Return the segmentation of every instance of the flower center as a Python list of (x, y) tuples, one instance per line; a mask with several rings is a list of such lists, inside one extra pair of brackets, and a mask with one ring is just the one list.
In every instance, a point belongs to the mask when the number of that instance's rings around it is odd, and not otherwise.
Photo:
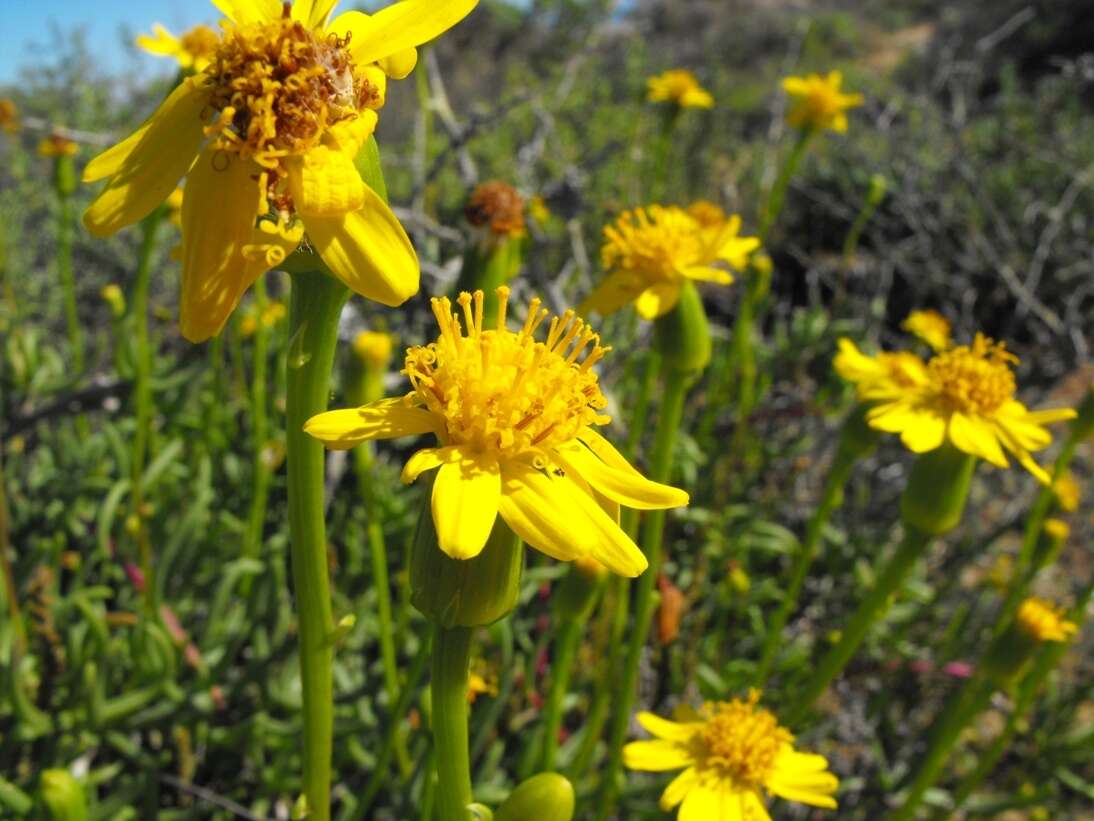
[(605, 228), (605, 243), (602, 249), (602, 262), (605, 269), (611, 271), (631, 271), (651, 281), (677, 279), (682, 268), (701, 262), (702, 248), (698, 222), (681, 209), (674, 207), (667, 208), (656, 206), (623, 213), (615, 223)]
[(464, 315), (463, 327), (448, 298), (432, 299), (432, 308), (441, 331), (436, 343), (408, 349), (404, 372), (413, 385), (412, 399), (444, 419), (444, 443), (465, 446), (478, 453), (492, 453), (503, 459), (525, 455), (540, 456), (544, 450), (573, 440), (586, 426), (607, 424), (611, 418), (599, 413), (607, 404), (591, 367), (610, 349), (600, 346), (600, 337), (571, 311), (551, 319), (545, 342), (535, 341), (534, 334), (549, 313), (535, 298), (529, 307), (528, 317), (519, 333), (508, 330), (505, 324), (509, 288), (500, 287), (497, 327), (483, 329), (483, 292), (461, 293), (457, 301)]
[(488, 228), (491, 233), (500, 237), (523, 233), (525, 227), (523, 199), (514, 187), (502, 181), (491, 181), (478, 186), (472, 193), (465, 208), (465, 217), (472, 226)]
[(793, 742), (792, 733), (780, 726), (771, 711), (757, 707), (759, 692), (752, 690), (747, 702), (736, 699), (729, 702), (708, 703), (703, 709), (708, 718), (697, 736), (701, 766), (717, 768), (722, 775), (744, 785), (763, 785), (774, 770), (777, 757), (784, 746)]
[(991, 414), (1013, 398), (1016, 384), (1011, 365), (1018, 362), (1018, 358), (1006, 350), (1005, 343), (998, 343), (978, 333), (971, 346), (958, 346), (937, 355), (928, 362), (928, 370), (936, 389), (958, 412), (978, 414)]
[(329, 126), (356, 117), (359, 110), (377, 102), (379, 90), (354, 73), (354, 65), (347, 49), (349, 39), (315, 32), (290, 17), (291, 4), (286, 3), (280, 20), (227, 27), (206, 72), (211, 107), (221, 114), (217, 123), (208, 129), (218, 149), (251, 158), (267, 169), (277, 170), (283, 157), (302, 154), (316, 146)]

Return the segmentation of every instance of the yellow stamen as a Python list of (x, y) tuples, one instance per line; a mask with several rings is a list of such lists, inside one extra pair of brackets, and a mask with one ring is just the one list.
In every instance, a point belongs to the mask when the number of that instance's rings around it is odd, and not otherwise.
[(1006, 350), (1005, 343), (998, 343), (978, 333), (972, 346), (958, 346), (934, 356), (928, 364), (929, 373), (939, 393), (959, 412), (988, 415), (997, 410), (1014, 396), (1016, 384), (1011, 365), (1018, 362), (1018, 358)]
[(763, 785), (774, 770), (777, 756), (785, 745), (792, 743), (793, 735), (781, 726), (770, 711), (757, 707), (759, 693), (754, 690), (749, 693), (747, 702), (736, 699), (729, 702), (707, 703), (702, 711), (707, 721), (695, 737), (699, 748), (697, 758), (701, 766), (717, 768), (720, 776), (744, 785)]

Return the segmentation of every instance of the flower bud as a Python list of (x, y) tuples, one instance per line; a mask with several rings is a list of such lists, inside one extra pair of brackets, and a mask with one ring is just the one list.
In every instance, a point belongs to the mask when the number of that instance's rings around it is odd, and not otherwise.
[(552, 593), (552, 602), (559, 617), (583, 621), (587, 618), (602, 584), (608, 573), (607, 569), (594, 559), (583, 557), (573, 561), (567, 574)]
[(117, 284), (111, 283), (102, 287), (100, 291), (100, 296), (110, 307), (114, 319), (120, 319), (125, 315), (126, 309), (126, 302), (124, 294), (121, 289)]
[(41, 797), (48, 810), (50, 818), (54, 821), (84, 821), (87, 817), (87, 808), (86, 799), (83, 789), (75, 777), (65, 769), (49, 769), (42, 772), (41, 779)]
[(872, 207), (878, 207), (887, 193), (888, 179), (883, 175), (876, 173), (871, 176), (867, 198), (867, 203)]
[(712, 346), (709, 325), (701, 297), (689, 280), (681, 284), (678, 302), (670, 311), (655, 321), (655, 343), (666, 364), (681, 371), (696, 372), (703, 370), (710, 361)]
[(349, 364), (349, 370), (347, 394), (350, 402), (361, 405), (383, 398), (383, 381), (389, 365), (394, 346), (394, 337), (389, 333), (373, 331), (363, 331), (356, 336), (352, 344), (353, 357)]
[(901, 498), (901, 511), (904, 525), (928, 535), (939, 536), (953, 529), (959, 522), (963, 512), (976, 462), (975, 457), (966, 454), (945, 443), (939, 448), (920, 455), (913, 465), (907, 485)]
[(571, 821), (575, 806), (575, 793), (570, 781), (560, 774), (547, 772), (538, 774), (526, 780), (512, 792), (494, 815), (495, 821), (526, 821), (531, 818), (540, 821)]
[(410, 555), (410, 583), (412, 604), (425, 616), (444, 628), (471, 627), (490, 624), (508, 614), (515, 605), (519, 589), (523, 560), (522, 543), (499, 516), (481, 553), (470, 559), (461, 560), (451, 558), (438, 547), (428, 495), (427, 495), (420, 515)]

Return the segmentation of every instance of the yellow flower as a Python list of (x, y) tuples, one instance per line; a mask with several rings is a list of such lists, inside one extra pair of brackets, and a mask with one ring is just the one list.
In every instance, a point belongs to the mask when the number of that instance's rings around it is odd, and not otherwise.
[(918, 338), (936, 351), (943, 351), (951, 345), (951, 326), (948, 320), (940, 313), (934, 310), (917, 310), (910, 313), (903, 322), (901, 327)]
[(1052, 486), (1058, 507), (1063, 511), (1069, 513), (1075, 512), (1078, 508), (1081, 500), (1081, 491), (1078, 483), (1072, 473), (1067, 472), (1055, 479)]
[(40, 156), (48, 158), (67, 157), (75, 156), (79, 149), (79, 144), (74, 141), (67, 138), (58, 133), (54, 133), (40, 141), (37, 147), (37, 152)]
[(721, 262), (739, 269), (747, 265), (748, 257), (760, 244), (758, 238), (738, 236), (742, 220), (736, 214), (708, 228), (680, 207), (652, 205), (646, 208), (625, 212), (612, 224), (604, 228), (604, 243), (601, 250), (602, 264), (608, 275), (578, 309), (582, 314), (594, 310), (606, 316), (634, 300), (636, 310), (644, 319), (654, 319), (667, 313), (677, 302), (681, 285), (687, 280), (711, 281), (724, 286), (734, 281), (730, 273), (714, 266)]
[(909, 352), (881, 352), (874, 356), (870, 356), (860, 351), (853, 341), (842, 337), (838, 342), (839, 350), (834, 360), (834, 368), (840, 377), (855, 386), (858, 398), (867, 402), (877, 398), (889, 398), (902, 392), (926, 384), (927, 376), (926, 363), (918, 356)]
[(416, 254), (402, 226), (382, 198), (361, 180), (353, 158), (372, 134), (385, 99), (387, 77), (404, 78), (416, 65), (415, 47), (438, 36), (469, 13), (478, 0), (402, 0), (371, 16), (351, 10), (327, 22), (335, 0), (299, 0), (291, 5), (273, 0), (214, 0), (226, 16), (214, 54), (204, 72), (184, 79), (141, 129), (88, 164), (84, 181), (108, 180), (103, 191), (85, 212), (84, 223), (95, 236), (107, 236), (144, 217), (162, 203), (183, 176), (187, 177), (182, 206), (182, 288), (180, 324), (183, 335), (196, 342), (217, 334), (251, 282), (294, 252), (306, 233), (308, 245), (334, 274), (356, 293), (390, 306), (399, 305), (417, 291), (420, 275)]
[(220, 44), (220, 36), (214, 29), (204, 25), (197, 25), (178, 37), (172, 34), (161, 24), (153, 24), (153, 35), (139, 35), (135, 41), (136, 45), (150, 54), (174, 58), (183, 71), (202, 72), (211, 62)]
[(528, 213), (538, 225), (544, 226), (549, 222), (552, 217), (552, 213), (544, 198), (538, 195), (534, 195), (529, 201), (528, 206)]
[(803, 129), (830, 129), (841, 133), (846, 132), (848, 124), (846, 111), (864, 104), (863, 95), (841, 93), (842, 75), (840, 71), (831, 71), (826, 77), (813, 73), (803, 77), (795, 76), (786, 77), (782, 83), (784, 90), (794, 99), (787, 115), (787, 122), (791, 127)]
[(500, 287), (496, 328), (483, 328), (483, 291), (459, 295), (463, 324), (446, 297), (431, 302), (441, 332), (435, 343), (408, 349), (404, 371), (414, 388), (407, 396), (386, 399), (357, 408), (322, 413), (307, 421), (305, 430), (331, 448), (346, 449), (366, 440), (432, 433), (440, 444), (417, 451), (403, 467), (403, 482), (414, 482), (422, 472), (439, 468), (432, 489), (432, 511), (439, 547), (454, 559), (468, 559), (481, 552), (498, 515), (525, 543), (563, 562), (590, 555), (617, 574), (635, 577), (648, 566), (645, 557), (598, 500), (615, 513), (621, 504), (640, 509), (661, 509), (686, 505), (689, 497), (683, 491), (646, 480), (595, 429), (611, 420), (601, 412), (607, 404), (592, 366), (606, 353), (597, 336), (572, 310), (550, 320), (546, 341), (536, 341), (535, 332), (549, 314), (534, 298), (521, 329), (515, 332), (505, 327), (509, 288)]
[(1047, 518), (1042, 527), (1043, 531), (1048, 538), (1058, 542), (1062, 542), (1067, 541), (1070, 537), (1071, 529), (1067, 522), (1057, 518)]
[(363, 331), (356, 336), (352, 345), (354, 353), (364, 362), (376, 368), (386, 368), (392, 354), (394, 346), (394, 337), (389, 333), (370, 331)]
[(102, 286), (100, 292), (100, 296), (110, 307), (115, 318), (120, 318), (125, 315), (126, 307), (126, 302), (124, 294), (121, 288), (117, 284), (112, 283)]
[(647, 712), (638, 713), (638, 722), (657, 739), (628, 743), (623, 752), (625, 765), (631, 769), (653, 771), (684, 769), (667, 787), (660, 798), (660, 808), (667, 811), (680, 804), (679, 821), (771, 821), (764, 802), (764, 793), (830, 810), (838, 806), (833, 796), (840, 784), (823, 756), (795, 751), (791, 732), (779, 725), (771, 711), (757, 707), (759, 692), (752, 690), (747, 701), (706, 703), (701, 711), (682, 721), (671, 721)]
[(647, 79), (647, 101), (652, 102), (669, 102), (681, 108), (712, 108), (714, 104), (713, 96), (701, 86), (693, 74), (685, 69), (672, 69)]
[(1076, 624), (1066, 619), (1064, 609), (1046, 600), (1035, 597), (1029, 597), (1022, 602), (1016, 616), (1018, 625), (1025, 633), (1038, 641), (1046, 641), (1061, 642), (1066, 641), (1077, 632), (1078, 628)]
[(1032, 459), (1031, 452), (1046, 448), (1052, 439), (1045, 425), (1075, 418), (1074, 409), (1031, 411), (1014, 398), (1016, 386), (1012, 365), (1018, 361), (1004, 346), (978, 333), (971, 346), (956, 346), (936, 354), (924, 365), (915, 355), (883, 353), (871, 358), (860, 353), (849, 340), (840, 340), (840, 353), (836, 359), (836, 370), (846, 379), (856, 384), (859, 399), (873, 403), (866, 420), (876, 430), (900, 434), (903, 444), (916, 454), (932, 451), (947, 441), (959, 450), (1002, 468), (1008, 467), (1007, 450), (1044, 485), (1051, 481), (1047, 473)]
[(473, 704), (479, 695), (497, 696), (498, 692), (498, 683), (496, 673), (492, 671), (484, 661), (476, 660), (472, 665), (468, 678), (468, 689), (467, 698), (469, 703)]
[(0, 99), (0, 130), (10, 133), (14, 133), (18, 131), (20, 126), (18, 109), (13, 100), (5, 97)]

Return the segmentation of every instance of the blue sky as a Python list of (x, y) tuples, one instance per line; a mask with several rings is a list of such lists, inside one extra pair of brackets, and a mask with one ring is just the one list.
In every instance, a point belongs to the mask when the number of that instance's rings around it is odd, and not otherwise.
[[(87, 28), (89, 46), (100, 50), (107, 68), (121, 68), (125, 63), (125, 49), (122, 32), (126, 26), (133, 32), (150, 31), (152, 23), (159, 22), (176, 32), (201, 22), (213, 22), (216, 18), (215, 10), (208, 0), (0, 0), (3, 10), (5, 45), (0, 51), (0, 84), (12, 82), (16, 77), (19, 67), (33, 64), (35, 60), (34, 46), (51, 43), (53, 29), (58, 26), (65, 30), (80, 27)], [(151, 69), (161, 66), (163, 71), (170, 72), (174, 69), (168, 62), (149, 58), (146, 65)]]

